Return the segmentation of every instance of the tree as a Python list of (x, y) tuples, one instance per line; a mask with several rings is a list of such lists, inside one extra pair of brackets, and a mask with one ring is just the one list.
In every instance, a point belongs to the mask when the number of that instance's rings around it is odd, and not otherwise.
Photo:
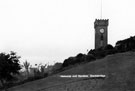
[(23, 64), (26, 70), (27, 76), (28, 78), (29, 74), (29, 69), (30, 63), (26, 60)]
[(86, 55), (85, 61), (88, 62), (90, 62), (96, 60), (96, 59), (93, 54), (90, 54)]
[(40, 67), (41, 71), (41, 73), (43, 73), (44, 74), (46, 66), (48, 65), (46, 63), (45, 65), (41, 65), (41, 69)]
[(84, 54), (80, 53), (76, 56), (76, 58), (80, 58), (84, 57)]
[(110, 44), (109, 44), (105, 46), (104, 50), (109, 50), (113, 49), (113, 46)]
[(61, 66), (62, 68), (62, 63), (56, 62), (53, 66), (53, 70), (52, 68), (53, 73), (60, 72)]
[(2, 84), (3, 88), (4, 86), (5, 91), (7, 91), (6, 83), (9, 81), (13, 80), (15, 74), (19, 74), (19, 70), (21, 69), (20, 63), (19, 65), (19, 60), (20, 56), (17, 56), (15, 52), (12, 51), (8, 54), (4, 53), (0, 53), (0, 80)]
[(62, 65), (62, 67), (66, 67), (70, 65), (74, 65), (76, 61), (75, 62), (75, 57), (70, 57), (67, 59), (65, 59)]

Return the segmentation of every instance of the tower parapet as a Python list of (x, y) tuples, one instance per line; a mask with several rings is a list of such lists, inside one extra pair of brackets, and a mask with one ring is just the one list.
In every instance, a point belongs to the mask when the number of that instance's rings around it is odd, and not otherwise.
[(96, 19), (94, 23), (94, 28), (96, 28), (98, 26), (108, 26), (109, 25), (109, 21), (108, 23), (109, 19)]

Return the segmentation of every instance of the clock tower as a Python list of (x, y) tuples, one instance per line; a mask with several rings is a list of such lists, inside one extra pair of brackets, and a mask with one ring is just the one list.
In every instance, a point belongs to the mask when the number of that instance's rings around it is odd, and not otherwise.
[(108, 43), (108, 21), (110, 20), (106, 19), (96, 19), (94, 23), (95, 33), (95, 49), (102, 47), (105, 47)]

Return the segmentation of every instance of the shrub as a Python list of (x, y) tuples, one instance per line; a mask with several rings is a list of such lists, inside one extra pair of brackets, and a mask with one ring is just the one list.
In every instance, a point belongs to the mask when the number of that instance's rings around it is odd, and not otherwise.
[(111, 45), (109, 44), (105, 46), (104, 49), (105, 50), (110, 50), (115, 48)]
[(131, 37), (127, 39), (123, 40), (117, 41), (115, 47), (118, 51), (118, 52), (122, 52), (131, 51), (135, 49), (135, 36), (133, 37)]
[(70, 57), (67, 59), (65, 59), (62, 65), (64, 67), (66, 67), (72, 64), (72, 65), (76, 63), (75, 62), (74, 57)]
[(85, 57), (86, 62), (90, 62), (96, 60), (96, 58), (91, 54), (86, 55), (86, 59)]
[(84, 57), (84, 54), (80, 53), (76, 56), (76, 58), (80, 58)]

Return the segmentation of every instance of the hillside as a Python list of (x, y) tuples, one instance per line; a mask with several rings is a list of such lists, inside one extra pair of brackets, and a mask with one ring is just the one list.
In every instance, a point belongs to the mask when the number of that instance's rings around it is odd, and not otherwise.
[[(96, 91), (135, 91), (135, 52), (126, 52), (124, 53), (118, 53), (113, 55), (109, 55), (102, 59), (99, 59), (95, 61), (87, 63), (87, 64), (78, 65), (78, 66), (68, 70), (62, 72), (53, 76), (47, 77), (47, 78), (36, 81), (31, 82), (18, 86), (14, 87), (9, 89), (9, 91), (89, 91), (87, 90)], [(75, 78), (60, 78), (59, 75), (74, 75), (76, 74), (82, 75), (87, 74), (102, 74), (106, 75), (106, 78), (104, 79), (93, 79)]]

